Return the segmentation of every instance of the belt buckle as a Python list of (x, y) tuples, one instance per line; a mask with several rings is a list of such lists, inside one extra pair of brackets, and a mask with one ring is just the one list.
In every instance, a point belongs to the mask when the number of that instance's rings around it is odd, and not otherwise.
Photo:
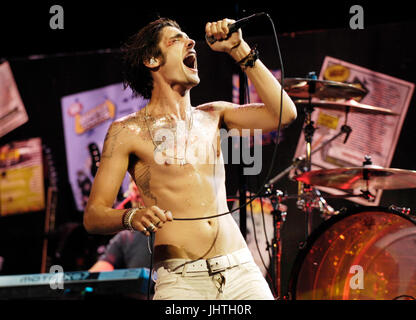
[(220, 272), (226, 270), (229, 266), (229, 264), (228, 257), (224, 255), (225, 256), (212, 257), (214, 258), (207, 259), (207, 263), (210, 273), (215, 273)]

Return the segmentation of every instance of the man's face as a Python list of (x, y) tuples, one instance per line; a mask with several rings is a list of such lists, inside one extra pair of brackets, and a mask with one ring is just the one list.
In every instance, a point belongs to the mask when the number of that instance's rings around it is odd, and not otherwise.
[(162, 31), (162, 36), (159, 44), (164, 58), (164, 62), (160, 67), (159, 71), (163, 78), (171, 85), (177, 85), (184, 86), (187, 90), (199, 84), (200, 80), (198, 74), (196, 54), (194, 47), (195, 45), (195, 41), (191, 40), (185, 33), (174, 27), (164, 27)]

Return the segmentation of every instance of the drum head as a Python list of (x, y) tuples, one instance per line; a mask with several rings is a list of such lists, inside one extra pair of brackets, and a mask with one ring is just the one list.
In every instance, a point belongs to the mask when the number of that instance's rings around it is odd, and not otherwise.
[(299, 252), (293, 269), (290, 286), (292, 298), (299, 300), (371, 300), (416, 299), (416, 224), (407, 216), (389, 212), (384, 208), (367, 207), (363, 209), (333, 217), (327, 221), (311, 235), (305, 248)]

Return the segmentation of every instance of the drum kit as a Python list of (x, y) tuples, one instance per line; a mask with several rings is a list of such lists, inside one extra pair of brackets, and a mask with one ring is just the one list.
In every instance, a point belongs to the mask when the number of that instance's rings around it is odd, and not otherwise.
[[(272, 265), (278, 298), (318, 300), (334, 299), (341, 300), (362, 299), (366, 300), (379, 299), (416, 299), (416, 216), (408, 209), (392, 205), (388, 207), (363, 206), (358, 209), (346, 211), (333, 209), (323, 197), (317, 187), (333, 188), (346, 192), (342, 195), (328, 197), (340, 198), (361, 197), (368, 200), (374, 199), (374, 190), (387, 190), (416, 188), (416, 171), (373, 166), (369, 156), (365, 156), (362, 167), (343, 167), (332, 169), (312, 170), (312, 155), (340, 136), (345, 135), (344, 144), (353, 129), (347, 124), (349, 112), (374, 115), (398, 116), (390, 110), (357, 102), (368, 92), (352, 84), (317, 79), (314, 73), (310, 73), (307, 78), (295, 78), (285, 79), (284, 88), (297, 106), (304, 108), (305, 118), (303, 129), (306, 146), (305, 155), (294, 160), (291, 165), (266, 184), (266, 194), (272, 201), (274, 208), (274, 220), (275, 236), (272, 243)], [(280, 277), (282, 247), (280, 233), (286, 214), (277, 209), (281, 202), (291, 198), (297, 200), (296, 205), (305, 215), (305, 241), (300, 243), (300, 250), (293, 267), (289, 287), (289, 297), (282, 295)], [(338, 133), (313, 150), (311, 146), (315, 128), (312, 119), (312, 114), (315, 108), (326, 110), (336, 110), (345, 112), (345, 122)], [(279, 180), (290, 172), (296, 172), (292, 179), (298, 183), (298, 193), (291, 196), (284, 196), (282, 192), (274, 187)], [(312, 214), (318, 209), (325, 221), (316, 230), (312, 229)], [(353, 194), (350, 190), (360, 190), (361, 194)]]

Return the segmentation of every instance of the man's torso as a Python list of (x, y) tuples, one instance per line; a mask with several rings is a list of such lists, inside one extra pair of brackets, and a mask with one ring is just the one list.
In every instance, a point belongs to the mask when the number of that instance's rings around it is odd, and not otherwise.
[[(129, 172), (138, 186), (146, 206), (155, 205), (164, 210), (170, 210), (174, 218), (195, 218), (211, 216), (228, 212), (225, 185), (225, 174), (219, 135), (220, 113), (214, 108), (208, 108), (194, 108), (191, 118), (180, 126), (175, 123), (164, 118), (149, 118), (145, 119), (143, 110), (118, 121), (127, 133), (123, 136), (128, 137), (131, 150), (129, 160)], [(243, 238), (233, 218), (228, 214), (217, 218), (181, 221), (177, 220), (164, 224), (162, 228), (157, 231), (155, 239), (155, 262), (172, 258), (182, 258), (191, 259), (208, 258), (233, 252), (246, 246)]]

